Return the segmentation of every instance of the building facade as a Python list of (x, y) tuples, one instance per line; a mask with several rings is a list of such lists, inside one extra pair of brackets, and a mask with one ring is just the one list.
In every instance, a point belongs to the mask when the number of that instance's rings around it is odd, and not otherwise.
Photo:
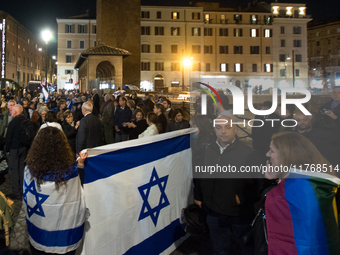
[(90, 18), (86, 13), (85, 15), (81, 15), (63, 19), (57, 19), (58, 27), (58, 36), (57, 73), (57, 77), (58, 89), (66, 88), (71, 89), (76, 88), (79, 81), (78, 72), (74, 67), (81, 53), (88, 48), (96, 46), (96, 18)]
[[(173, 91), (183, 89), (187, 90), (192, 79), (212, 84), (231, 84), (241, 88), (261, 86), (262, 90), (266, 90), (272, 87), (308, 87), (307, 30), (307, 24), (311, 19), (306, 18), (306, 4), (296, 4), (274, 3), (270, 4), (260, 3), (249, 5), (244, 9), (221, 8), (218, 3), (206, 3), (202, 2), (189, 7), (163, 6), (141, 6), (140, 45), (141, 49), (140, 64), (141, 76), (139, 85), (144, 90)], [(63, 48), (73, 35), (69, 33), (59, 35), (64, 39), (58, 38), (58, 62), (66, 56)], [(58, 35), (65, 29), (65, 24), (71, 20), (61, 22), (57, 21), (59, 26)], [(62, 70), (58, 70), (58, 75), (64, 74)]]
[(0, 21), (1, 43), (1, 78), (10, 79), (24, 87), (27, 86), (30, 80), (40, 80), (45, 77), (46, 73), (45, 60), (45, 50), (44, 43), (40, 40), (32, 33), (7, 13), (0, 11)]
[(141, 6), (141, 31), (142, 35), (141, 42), (141, 87), (147, 90), (159, 89), (166, 87), (189, 85), (189, 79), (198, 79), (203, 82), (220, 83), (216, 79), (224, 79), (221, 85), (225, 82), (243, 88), (261, 86), (263, 90), (273, 87), (293, 86), (293, 79), (296, 87), (308, 87), (307, 28), (306, 8), (304, 4), (287, 4), (279, 3), (250, 5), (243, 9), (220, 8), (218, 3), (197, 3), (195, 7), (167, 7)]
[(340, 86), (340, 20), (333, 21), (326, 21), (311, 23), (308, 27), (308, 40), (309, 72), (309, 80), (311, 88), (322, 89), (327, 89), (329, 92), (334, 85)]

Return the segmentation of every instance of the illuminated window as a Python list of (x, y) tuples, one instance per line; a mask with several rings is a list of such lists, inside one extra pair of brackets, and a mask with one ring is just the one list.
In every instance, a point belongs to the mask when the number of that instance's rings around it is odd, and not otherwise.
[(243, 64), (237, 63), (234, 65), (235, 72), (243, 72)]
[(292, 8), (294, 7), (286, 7), (287, 12), (285, 13), (288, 15), (292, 15), (293, 13), (292, 12)]
[(228, 64), (226, 63), (221, 63), (220, 66), (220, 71), (223, 72), (228, 72), (229, 71), (228, 68)]
[(171, 15), (171, 19), (179, 19), (180, 13), (178, 12), (172, 12)]
[(237, 24), (241, 23), (242, 19), (242, 15), (234, 15), (234, 20), (236, 24)]
[(273, 64), (264, 64), (264, 72), (273, 72)]
[(192, 28), (192, 36), (201, 36), (201, 28)]
[(28, 44), (30, 44), (30, 39), (28, 39)]
[(174, 36), (179, 36), (180, 34), (180, 27), (171, 27), (171, 35)]
[(265, 37), (272, 37), (272, 29), (265, 29), (264, 32)]
[(223, 13), (220, 18), (220, 22), (221, 24), (225, 24), (226, 22), (226, 17)]
[(300, 7), (299, 10), (299, 12), (300, 10), (299, 15), (305, 15), (305, 11), (306, 7)]
[(250, 15), (250, 23), (253, 24), (257, 24), (258, 22), (258, 15)]
[(259, 37), (259, 29), (252, 29), (250, 30), (251, 34), (250, 36), (253, 37)]
[(273, 6), (273, 14), (277, 14), (275, 15), (279, 14), (279, 6)]
[(210, 14), (205, 14), (204, 17), (205, 23), (210, 23)]
[(319, 37), (320, 32), (316, 32), (316, 36)]

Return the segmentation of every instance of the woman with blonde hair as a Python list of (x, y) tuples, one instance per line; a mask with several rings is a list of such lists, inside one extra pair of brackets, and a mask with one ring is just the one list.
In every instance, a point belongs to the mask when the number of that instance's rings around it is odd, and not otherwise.
[[(267, 191), (262, 200), (262, 206), (254, 220), (255, 238), (255, 254), (270, 254), (281, 255), (286, 254), (309, 255), (322, 255), (326, 254), (333, 255), (340, 254), (339, 232), (338, 228), (335, 196), (340, 183), (340, 179), (334, 176), (333, 167), (307, 138), (296, 132), (284, 132), (273, 135), (267, 156), (270, 160), (265, 170), (267, 179), (277, 179), (278, 185)], [(263, 235), (257, 234), (262, 232)]]

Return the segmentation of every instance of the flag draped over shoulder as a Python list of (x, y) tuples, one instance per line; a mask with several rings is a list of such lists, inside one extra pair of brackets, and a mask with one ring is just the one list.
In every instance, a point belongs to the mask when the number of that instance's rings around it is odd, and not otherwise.
[(94, 254), (99, 255), (103, 254), (118, 255), (124, 254), (135, 255), (169, 254), (184, 240), (185, 234), (179, 222), (181, 209), (187, 206), (192, 200), (192, 179), (190, 137), (190, 129), (186, 129), (159, 135), (96, 148), (88, 150), (88, 160), (85, 169), (84, 191), (87, 206), (90, 210), (89, 227), (86, 231), (82, 253), (88, 255)]
[(73, 167), (71, 174), (65, 176), (66, 183), (62, 185), (56, 190), (53, 176), (45, 176), (44, 179), (45, 182), (38, 187), (36, 182), (36, 178), (32, 178), (27, 167), (24, 174), (24, 192), (23, 196), (27, 227), (31, 243), (36, 249), (50, 253), (65, 253), (77, 249), (81, 243), (84, 231), (85, 211), (85, 200), (79, 178), (77, 168)]
[(267, 195), (265, 207), (267, 223), (268, 243), (268, 255), (275, 255), (288, 254), (291, 255), (338, 255), (340, 251), (339, 244), (338, 215), (335, 201), (335, 197), (340, 181), (339, 179), (328, 174), (311, 172), (306, 172), (302, 174), (292, 173), (276, 187), (271, 190)]

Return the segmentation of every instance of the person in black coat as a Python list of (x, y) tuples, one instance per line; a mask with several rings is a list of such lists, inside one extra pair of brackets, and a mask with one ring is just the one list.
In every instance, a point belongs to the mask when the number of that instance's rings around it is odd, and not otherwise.
[(156, 103), (154, 106), (153, 112), (158, 115), (158, 124), (159, 122), (162, 126), (162, 131), (159, 133), (165, 133), (168, 121), (167, 116), (164, 105), (160, 103)]
[(97, 90), (98, 89), (94, 89), (92, 90), (93, 98), (93, 114), (97, 116), (98, 116), (99, 112), (100, 112), (99, 97)]
[(169, 132), (178, 130), (183, 129), (190, 128), (190, 125), (188, 120), (183, 119), (183, 113), (182, 109), (178, 108), (175, 108), (173, 116), (175, 117), (170, 121), (169, 121), (167, 125), (166, 132)]
[(147, 128), (148, 126), (143, 110), (137, 108), (134, 115), (134, 121), (126, 124), (125, 126), (129, 128), (129, 139), (138, 139), (139, 134), (143, 133)]
[(84, 149), (91, 148), (103, 145), (103, 135), (102, 126), (101, 122), (98, 117), (92, 114), (93, 106), (90, 102), (85, 102), (82, 106), (82, 113), (84, 116), (81, 120), (79, 126), (76, 138), (76, 153), (78, 153), (82, 150)]
[(319, 109), (319, 113), (314, 116), (312, 121), (312, 125), (313, 127), (325, 130), (334, 131), (338, 132), (338, 131), (340, 127), (340, 86), (334, 86), (331, 93), (332, 100), (322, 105)]
[(71, 111), (69, 110), (68, 110), (64, 112), (64, 120), (62, 124), (62, 127), (65, 134), (67, 138), (71, 148), (74, 154), (76, 153), (76, 140), (77, 130), (79, 126), (79, 122), (75, 123), (73, 120), (73, 115)]

